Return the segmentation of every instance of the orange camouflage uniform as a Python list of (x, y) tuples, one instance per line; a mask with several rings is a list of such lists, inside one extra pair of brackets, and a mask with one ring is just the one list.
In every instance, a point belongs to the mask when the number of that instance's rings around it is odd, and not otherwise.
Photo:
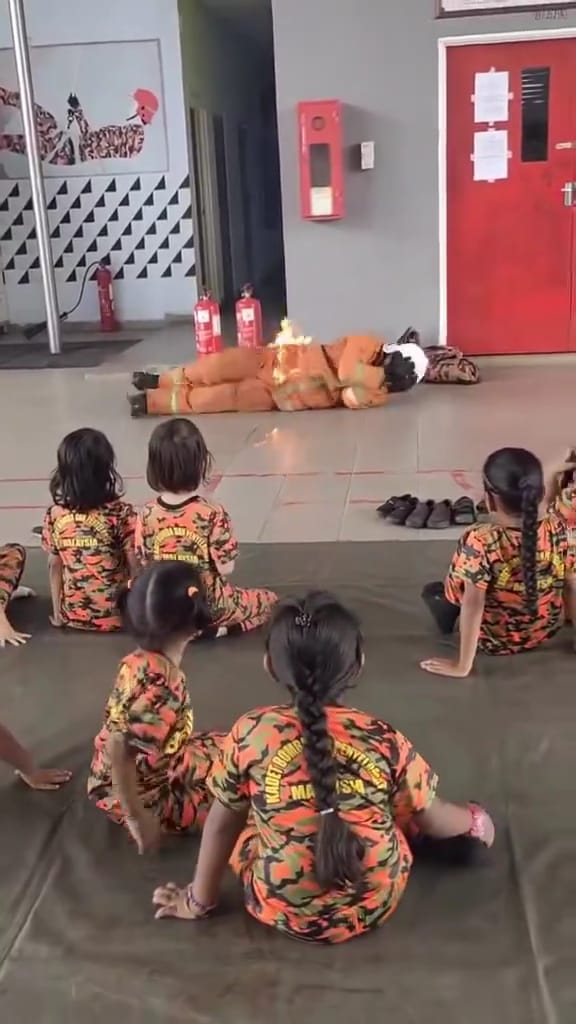
[(88, 796), (116, 823), (124, 823), (124, 813), (113, 789), (111, 767), (107, 746), (110, 735), (116, 731), (124, 735), (136, 757), (139, 794), (145, 806), (158, 816), (164, 830), (181, 832), (203, 824), (210, 802), (206, 780), (224, 736), (216, 733), (194, 733), (192, 708), (184, 674), (161, 654), (137, 650), (121, 662), (116, 682), (106, 706), (104, 725), (96, 738), (88, 785)]
[(21, 545), (15, 544), (0, 545), (0, 607), (5, 609), (15, 591), (19, 585), (24, 570), (26, 558), (25, 550)]
[(129, 579), (128, 555), (134, 551), (135, 511), (129, 503), (117, 499), (98, 509), (86, 512), (76, 512), (54, 504), (46, 512), (43, 528), (42, 543), (45, 551), (60, 557), (63, 567), (63, 587), (61, 613), (65, 625), (79, 629), (109, 631), (120, 629), (122, 622), (117, 607), (119, 592)]
[(553, 637), (564, 622), (564, 589), (566, 577), (576, 571), (575, 555), (566, 524), (558, 515), (552, 512), (545, 516), (538, 525), (537, 559), (538, 612), (535, 618), (525, 610), (525, 588), (523, 580), (521, 552), (521, 529), (488, 523), (475, 526), (466, 531), (459, 542), (445, 581), (445, 596), (452, 604), (461, 605), (465, 582), (470, 583), (487, 593), (478, 647), (485, 652), (497, 655), (507, 655), (534, 648)]
[(328, 727), (335, 749), (339, 769), (338, 788), (340, 814), (365, 844), (364, 876), (358, 887), (323, 891), (314, 877), (314, 840), (319, 821), (303, 752), (302, 731), (295, 711), (289, 707), (269, 707), (252, 711), (238, 720), (228, 737), (207, 784), (216, 799), (233, 811), (250, 810), (249, 823), (234, 852), (232, 866), (241, 879), (247, 911), (258, 920), (299, 939), (338, 944), (379, 925), (394, 911), (405, 889), (413, 860), (405, 834), (412, 816), (428, 808), (436, 795), (437, 777), (405, 737), (386, 724), (362, 712), (341, 707), (327, 708)]
[(576, 541), (576, 485), (573, 484), (563, 489), (553, 504), (553, 510), (566, 522), (572, 542)]
[(261, 626), (268, 620), (277, 596), (268, 589), (246, 589), (232, 586), (218, 569), (234, 562), (238, 556), (238, 547), (228, 514), (221, 506), (197, 496), (175, 505), (169, 505), (160, 498), (145, 505), (138, 516), (136, 532), (136, 549), (143, 562), (162, 560), (180, 560), (192, 564), (201, 576), (211, 613), (213, 625), (226, 628), (235, 627), (247, 631)]

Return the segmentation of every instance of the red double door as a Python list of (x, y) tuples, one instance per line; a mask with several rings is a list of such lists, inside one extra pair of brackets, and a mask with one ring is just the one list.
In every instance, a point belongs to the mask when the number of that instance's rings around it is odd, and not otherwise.
[[(576, 38), (544, 41), (449, 47), (447, 51), (447, 341), (471, 354), (563, 352), (576, 349), (575, 243), (576, 189)], [(488, 76), (506, 71), (508, 78)], [(507, 83), (508, 95), (504, 97), (501, 84)]]

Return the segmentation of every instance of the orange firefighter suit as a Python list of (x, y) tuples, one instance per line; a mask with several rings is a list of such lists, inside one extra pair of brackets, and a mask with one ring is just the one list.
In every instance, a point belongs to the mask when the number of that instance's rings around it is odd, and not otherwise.
[(146, 413), (150, 415), (219, 413), (233, 411), (292, 411), (333, 408), (341, 405), (351, 409), (381, 406), (387, 401), (384, 366), (375, 364), (382, 354), (383, 342), (380, 338), (359, 335), (346, 337), (330, 345), (308, 344), (285, 344), (258, 349), (231, 348), (220, 353), (205, 356), (186, 366), (161, 374), (156, 389), (146, 390)]

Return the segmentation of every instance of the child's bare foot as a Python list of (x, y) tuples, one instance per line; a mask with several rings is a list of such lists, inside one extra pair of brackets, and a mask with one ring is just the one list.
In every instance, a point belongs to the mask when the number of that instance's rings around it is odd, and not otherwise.
[(35, 591), (31, 588), (26, 586), (19, 586), (14, 592), (11, 597), (11, 600), (15, 600), (32, 598), (37, 596)]

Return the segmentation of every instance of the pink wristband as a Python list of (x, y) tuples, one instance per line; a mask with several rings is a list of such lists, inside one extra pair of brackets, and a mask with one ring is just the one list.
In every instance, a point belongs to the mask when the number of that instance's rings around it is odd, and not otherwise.
[(207, 906), (196, 899), (193, 892), (193, 885), (191, 884), (186, 887), (186, 903), (189, 910), (195, 910), (202, 916), (207, 916), (215, 909), (216, 905)]

